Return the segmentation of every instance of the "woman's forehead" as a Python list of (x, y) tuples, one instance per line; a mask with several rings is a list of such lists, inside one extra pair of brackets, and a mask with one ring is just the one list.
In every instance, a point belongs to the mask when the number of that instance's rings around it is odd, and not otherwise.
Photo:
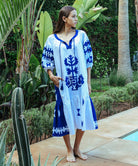
[(77, 15), (77, 11), (76, 10), (72, 10), (69, 15)]

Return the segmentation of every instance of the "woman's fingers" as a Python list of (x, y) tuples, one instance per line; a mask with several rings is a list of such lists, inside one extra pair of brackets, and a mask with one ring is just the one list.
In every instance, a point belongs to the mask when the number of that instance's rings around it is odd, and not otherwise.
[(59, 87), (59, 80), (62, 80), (63, 82), (63, 78), (57, 76), (53, 76), (52, 79), (53, 83), (58, 87)]
[(58, 80), (62, 80), (63, 82), (63, 78), (59, 77), (58, 78), (57, 76)]

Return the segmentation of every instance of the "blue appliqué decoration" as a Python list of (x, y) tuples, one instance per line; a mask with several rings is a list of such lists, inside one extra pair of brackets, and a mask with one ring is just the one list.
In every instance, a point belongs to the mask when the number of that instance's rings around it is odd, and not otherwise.
[(81, 116), (80, 111), (80, 109), (77, 109), (78, 113), (77, 116)]
[(52, 61), (54, 60), (53, 54), (53, 50), (50, 48), (44, 47), (44, 51), (42, 55), (43, 57)]
[(72, 87), (73, 92), (74, 90), (78, 90), (79, 86), (80, 88), (84, 82), (84, 79), (82, 75), (77, 76), (78, 72), (78, 67), (76, 65), (78, 64), (78, 60), (77, 58), (72, 56), (73, 55), (69, 55), (69, 57), (67, 58), (65, 58), (64, 62), (67, 67), (66, 69), (67, 71), (67, 75), (68, 75), (65, 80), (66, 84), (68, 88), (71, 87)]
[(82, 99), (82, 105), (84, 105), (84, 99)]
[(83, 45), (84, 53), (85, 55), (88, 51), (88, 53), (92, 52), (92, 50), (91, 45), (89, 40), (87, 40)]
[(47, 67), (50, 67), (51, 65), (51, 63), (46, 63)]
[(92, 63), (93, 61), (92, 56), (91, 56), (87, 59), (87, 63)]

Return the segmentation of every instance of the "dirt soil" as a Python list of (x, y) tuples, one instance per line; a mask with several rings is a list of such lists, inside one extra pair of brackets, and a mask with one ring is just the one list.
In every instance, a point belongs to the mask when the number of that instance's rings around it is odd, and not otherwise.
[(134, 107), (135, 106), (131, 106), (130, 103), (124, 102), (125, 103), (121, 103), (113, 104), (112, 109), (113, 110), (108, 112), (103, 110), (101, 113), (100, 117), (98, 118), (100, 119), (107, 118), (105, 117), (111, 116), (115, 114), (129, 109)]

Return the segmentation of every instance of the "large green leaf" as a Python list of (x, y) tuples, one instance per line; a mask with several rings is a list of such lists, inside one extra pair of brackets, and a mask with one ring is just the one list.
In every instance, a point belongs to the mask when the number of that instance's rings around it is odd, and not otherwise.
[(96, 17), (97, 18), (102, 11), (103, 13), (103, 11), (107, 9), (105, 8), (99, 7), (97, 8), (92, 8), (88, 11), (90, 12), (87, 12), (83, 13), (83, 17), (82, 18), (79, 16), (77, 27), (79, 29), (85, 24), (89, 22), (91, 21), (89, 20), (93, 21), (93, 16), (95, 18)]
[(85, 0), (83, 1), (86, 1), (85, 8), (84, 10), (87, 11), (92, 7), (96, 7), (95, 6), (98, 1), (99, 0), (87, 0), (88, 1)]
[(32, 54), (30, 58), (29, 67), (29, 71), (31, 71), (31, 72), (35, 71), (36, 67), (40, 65), (40, 63), (38, 59), (37, 59), (35, 55)]
[(38, 23), (39, 27), (37, 30), (38, 30), (37, 34), (42, 50), (44, 47), (44, 45), (46, 41), (48, 36), (51, 34), (52, 34), (53, 30), (53, 27), (51, 18), (48, 13), (49, 12), (44, 11), (46, 12), (41, 12), (40, 19), (39, 18), (37, 25)]
[(83, 13), (89, 11), (89, 9), (95, 6), (95, 4), (99, 1), (97, 0), (76, 0), (73, 5), (73, 7), (75, 7), (78, 13), (78, 14)]
[(13, 28), (16, 24), (16, 23), (20, 17), (28, 7), (33, 0), (22, 0), (24, 1), (14, 0), (15, 1), (11, 0), (0, 0), (0, 50), (2, 46)]
[(83, 4), (83, 0), (76, 0), (73, 5), (74, 8), (76, 8), (78, 15), (80, 12), (81, 7), (82, 9)]
[(11, 93), (12, 89), (12, 84), (10, 83), (6, 83), (3, 89), (3, 92), (5, 96), (7, 96)]
[(76, 0), (73, 5), (73, 7), (75, 7), (77, 11), (78, 15), (78, 22), (77, 27), (78, 29), (82, 28), (85, 24), (93, 21), (97, 19), (100, 15), (100, 13), (104, 11), (105, 10), (107, 9), (102, 7), (98, 5), (97, 4), (98, 0)]

